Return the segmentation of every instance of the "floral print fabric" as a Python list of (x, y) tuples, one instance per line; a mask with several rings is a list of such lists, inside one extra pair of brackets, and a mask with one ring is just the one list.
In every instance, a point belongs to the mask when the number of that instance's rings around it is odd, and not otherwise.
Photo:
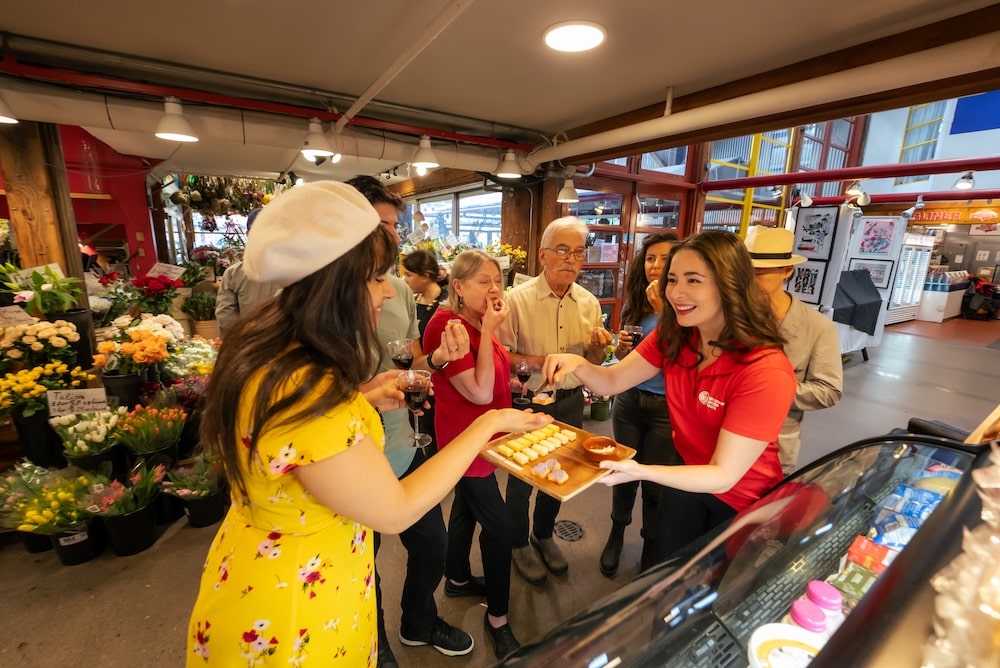
[(236, 498), (211, 547), (203, 570), (199, 594), (189, 624), (187, 666), (374, 666), (376, 662), (376, 619), (372, 530), (323, 507), (307, 493), (294, 474), (295, 468), (341, 453), (368, 435), (383, 446), (382, 427), (375, 411), (360, 394), (323, 417), (289, 429), (272, 430), (260, 441), (256, 460), (247, 474), (248, 499)]

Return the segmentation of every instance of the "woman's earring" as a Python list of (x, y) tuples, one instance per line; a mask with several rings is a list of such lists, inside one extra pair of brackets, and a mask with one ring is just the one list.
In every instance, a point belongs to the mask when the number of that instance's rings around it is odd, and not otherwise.
[(460, 309), (463, 308), (464, 303), (462, 298), (463, 297), (459, 296), (458, 301), (458, 305)]

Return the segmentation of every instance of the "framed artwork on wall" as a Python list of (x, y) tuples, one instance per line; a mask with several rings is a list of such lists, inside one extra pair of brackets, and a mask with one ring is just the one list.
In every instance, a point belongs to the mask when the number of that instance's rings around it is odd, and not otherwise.
[(889, 287), (892, 270), (894, 264), (892, 260), (880, 260), (857, 258), (852, 258), (849, 263), (848, 270), (864, 270), (868, 272), (875, 287), (879, 289), (884, 289)]
[(792, 276), (788, 279), (788, 289), (791, 294), (806, 304), (816, 305), (820, 304), (827, 266), (825, 262), (810, 260), (795, 266)]
[(866, 255), (890, 255), (895, 225), (894, 219), (864, 219), (863, 224), (862, 237), (857, 252)]
[(798, 210), (795, 228), (795, 237), (793, 253), (800, 254), (808, 259), (823, 260), (829, 260), (834, 239), (839, 211), (839, 207), (806, 207)]

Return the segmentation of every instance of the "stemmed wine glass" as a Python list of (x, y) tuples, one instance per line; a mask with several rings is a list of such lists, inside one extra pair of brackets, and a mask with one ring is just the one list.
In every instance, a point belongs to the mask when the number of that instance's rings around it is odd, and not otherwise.
[[(414, 415), (423, 408), (431, 386), (431, 375), (429, 371), (419, 370), (406, 370), (397, 375), (397, 385), (404, 394), (407, 408)], [(424, 449), (431, 441), (431, 436), (419, 432), (419, 420), (415, 420), (412, 446)]]
[(401, 339), (388, 342), (387, 348), (394, 365), (399, 369), (406, 370), (410, 369), (414, 359), (413, 339)]
[(518, 364), (515, 370), (516, 375), (521, 385), (521, 396), (514, 398), (513, 403), (520, 405), (525, 405), (531, 402), (525, 397), (526, 389), (526, 384), (531, 376), (531, 369), (527, 361), (523, 360), (518, 363)]

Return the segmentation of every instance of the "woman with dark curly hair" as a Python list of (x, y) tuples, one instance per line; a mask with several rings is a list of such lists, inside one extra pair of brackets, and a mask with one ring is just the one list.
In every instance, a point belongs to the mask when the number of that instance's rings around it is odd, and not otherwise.
[[(675, 464), (680, 462), (673, 445), (670, 420), (662, 375), (657, 375), (616, 396), (612, 413), (614, 436), (618, 442), (636, 449), (635, 461), (645, 464)], [(622, 329), (619, 333), (615, 355), (620, 360), (625, 359), (642, 338), (654, 333), (662, 308), (662, 301), (657, 293), (658, 282), (672, 247), (679, 240), (673, 232), (648, 234), (634, 260), (626, 281), (626, 299), (621, 318)], [(611, 531), (600, 559), (600, 571), (610, 578), (617, 573), (624, 542), (624, 533), (632, 518), (632, 511), (640, 486), (639, 481), (616, 485), (612, 492)], [(641, 534), (644, 543), (639, 567), (644, 570), (650, 565), (654, 549), (655, 525), (660, 486), (651, 481), (642, 481), (642, 515)]]
[(784, 342), (764, 294), (755, 281), (751, 258), (739, 235), (711, 230), (693, 236), (671, 249), (657, 294), (665, 301), (657, 335), (644, 338), (633, 353), (610, 368), (592, 364), (577, 355), (548, 355), (542, 373), (553, 384), (572, 372), (591, 389), (602, 394), (618, 394), (659, 373), (663, 374), (676, 449), (684, 465), (645, 465), (631, 460), (602, 462), (601, 466), (613, 472), (601, 481), (611, 485), (645, 479), (663, 486), (657, 515), (654, 562), (659, 562), (754, 502), (783, 479), (776, 440), (797, 388), (794, 372), (782, 349)]

